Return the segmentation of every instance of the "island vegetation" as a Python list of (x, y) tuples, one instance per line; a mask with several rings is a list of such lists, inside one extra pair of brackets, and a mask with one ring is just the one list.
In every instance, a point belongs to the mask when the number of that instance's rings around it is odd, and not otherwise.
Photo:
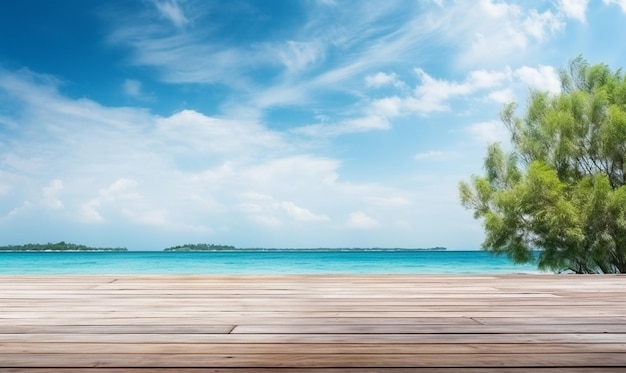
[(189, 252), (206, 251), (217, 251), (232, 250), (236, 250), (235, 246), (211, 244), (202, 243), (198, 244), (188, 244), (180, 245), (164, 249), (164, 251)]
[(91, 252), (98, 251), (127, 251), (127, 248), (103, 248), (89, 247), (84, 245), (68, 243), (62, 241), (57, 243), (35, 244), (32, 243), (23, 245), (14, 245), (0, 246), (0, 251), (5, 252), (57, 252), (61, 251), (76, 252), (80, 251), (81, 252), (87, 251)]
[(377, 247), (367, 248), (298, 248), (238, 248), (234, 246), (201, 243), (199, 244), (188, 244), (180, 245), (164, 249), (164, 251), (189, 252), (210, 251), (233, 251), (237, 250), (242, 251), (443, 251), (448, 250), (444, 247), (420, 248), (381, 248)]
[(531, 92), (526, 109), (518, 116), (516, 103), (506, 105), (500, 117), (511, 135), (512, 150), (506, 153), (500, 144), (489, 145), (484, 163), (485, 174), (460, 183), (460, 196), (463, 206), (474, 211), (475, 218), (482, 219), (486, 234), (483, 249), (496, 253), (505, 254), (519, 264), (535, 261), (534, 249), (540, 250), (536, 258), (539, 268), (559, 272), (590, 273), (626, 273), (626, 77), (622, 70), (613, 71), (605, 64), (591, 65), (581, 56), (570, 61), (569, 67), (560, 71), (562, 90), (558, 94), (536, 91)]

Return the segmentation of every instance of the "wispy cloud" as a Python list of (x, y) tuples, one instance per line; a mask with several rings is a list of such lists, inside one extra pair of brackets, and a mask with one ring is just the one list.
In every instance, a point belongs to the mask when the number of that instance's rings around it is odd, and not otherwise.
[(321, 61), (324, 57), (324, 48), (318, 41), (301, 42), (289, 40), (283, 44), (277, 45), (273, 45), (271, 49), (273, 50), (281, 64), (285, 67), (287, 74), (295, 74), (305, 70), (312, 65)]
[(141, 97), (143, 95), (140, 81), (130, 79), (126, 79), (124, 82), (122, 87), (125, 94), (132, 97), (137, 98)]
[(456, 155), (456, 153), (441, 151), (429, 151), (425, 152), (421, 152), (414, 155), (413, 158), (420, 161), (424, 160), (429, 161), (433, 161), (444, 160)]
[(154, 101), (155, 99), (154, 95), (144, 91), (143, 85), (141, 81), (133, 79), (126, 79), (122, 84), (122, 92), (127, 96), (133, 99), (143, 101)]
[(618, 5), (625, 14), (626, 12), (626, 0), (603, 0), (604, 5), (605, 4), (612, 5)]
[(189, 21), (185, 15), (180, 3), (178, 0), (153, 0), (153, 2), (162, 17), (168, 20), (173, 23), (177, 27), (182, 27), (186, 25)]

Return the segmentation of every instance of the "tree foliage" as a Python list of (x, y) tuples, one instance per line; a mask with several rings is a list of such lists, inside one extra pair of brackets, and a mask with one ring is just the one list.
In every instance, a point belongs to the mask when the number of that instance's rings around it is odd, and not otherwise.
[(475, 218), (483, 219), (486, 236), (483, 246), (484, 250), (507, 255), (519, 264), (534, 261), (533, 250), (538, 249), (537, 263), (540, 269), (581, 273), (626, 273), (626, 78), (621, 70), (613, 71), (605, 64), (590, 65), (580, 56), (570, 61), (569, 67), (560, 71), (562, 90), (560, 94), (532, 91), (522, 116), (517, 116), (518, 108), (515, 103), (505, 106), (501, 114), (501, 119), (510, 133), (512, 150), (506, 154), (498, 143), (488, 147), (484, 165), (486, 172), (484, 176), (472, 176), (471, 180), (461, 182), (459, 188), (462, 205), (474, 211)]
[(32, 252), (65, 251), (127, 251), (127, 248), (103, 248), (89, 247), (85, 245), (69, 243), (62, 241), (57, 243), (35, 244), (31, 243), (23, 245), (14, 245), (0, 246), (0, 251), (2, 252), (6, 251), (13, 252), (25, 251)]
[(209, 251), (232, 250), (236, 250), (235, 246), (225, 245), (221, 245), (201, 243), (199, 244), (188, 244), (180, 245), (164, 249), (164, 251)]

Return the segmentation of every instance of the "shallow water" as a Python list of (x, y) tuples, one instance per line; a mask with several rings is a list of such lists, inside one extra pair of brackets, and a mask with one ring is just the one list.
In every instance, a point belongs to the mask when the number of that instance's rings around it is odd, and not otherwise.
[(286, 250), (248, 251), (194, 252), (160, 252), (140, 251), (118, 252), (26, 252), (0, 253), (0, 274), (362, 274), (366, 273), (379, 274), (477, 274), (534, 273), (538, 272), (534, 265), (515, 265), (505, 257), (497, 257), (483, 251), (363, 251), (359, 250), (341, 251), (327, 250), (319, 251)]

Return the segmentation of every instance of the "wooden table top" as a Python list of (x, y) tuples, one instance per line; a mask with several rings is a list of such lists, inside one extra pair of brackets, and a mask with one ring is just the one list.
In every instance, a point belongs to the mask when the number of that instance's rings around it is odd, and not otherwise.
[(132, 372), (319, 372), (626, 372), (626, 275), (345, 275), (207, 276), (107, 276), (0, 276), (0, 371), (23, 372), (65, 371)]

